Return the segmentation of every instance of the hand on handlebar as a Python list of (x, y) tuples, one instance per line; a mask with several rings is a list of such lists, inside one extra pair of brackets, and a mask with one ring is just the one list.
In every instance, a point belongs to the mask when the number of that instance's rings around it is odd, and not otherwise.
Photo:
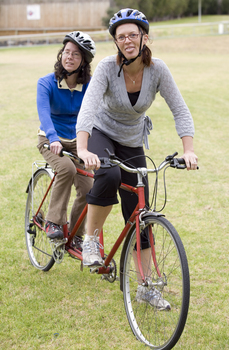
[(183, 155), (182, 157), (185, 161), (187, 169), (188, 170), (194, 170), (198, 169), (198, 158), (195, 154), (195, 153), (190, 151), (186, 151)]
[(97, 155), (88, 151), (89, 150), (83, 149), (85, 150), (78, 150), (78, 157), (83, 160), (84, 164), (86, 170), (97, 170), (99, 169), (101, 164), (99, 159)]
[(50, 146), (50, 151), (55, 154), (58, 155), (59, 155), (63, 147), (59, 141), (55, 141), (51, 143)]

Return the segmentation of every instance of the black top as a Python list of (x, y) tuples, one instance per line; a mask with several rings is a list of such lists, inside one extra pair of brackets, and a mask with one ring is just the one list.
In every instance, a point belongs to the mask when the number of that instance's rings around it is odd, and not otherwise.
[(134, 106), (136, 103), (138, 99), (140, 92), (139, 90), (138, 92), (130, 93), (128, 91), (128, 95), (132, 106)]

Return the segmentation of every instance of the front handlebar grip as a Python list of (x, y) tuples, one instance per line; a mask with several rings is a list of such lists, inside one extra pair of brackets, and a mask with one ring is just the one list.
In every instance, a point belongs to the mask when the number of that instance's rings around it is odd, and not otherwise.
[[(186, 165), (185, 160), (182, 158), (175, 158), (171, 161), (170, 166), (177, 169), (183, 169), (187, 168)], [(199, 169), (198, 165), (197, 167), (197, 171)]]
[(184, 169), (186, 168), (186, 164), (184, 159), (182, 158), (173, 158), (170, 164), (171, 167), (178, 169)]

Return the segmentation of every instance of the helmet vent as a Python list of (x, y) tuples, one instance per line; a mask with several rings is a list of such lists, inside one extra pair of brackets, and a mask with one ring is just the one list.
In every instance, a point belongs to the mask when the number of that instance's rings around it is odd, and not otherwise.
[(120, 10), (117, 14), (117, 17), (122, 18), (122, 14)]
[(133, 10), (131, 8), (129, 11), (128, 9), (126, 16), (128, 17), (132, 14)]

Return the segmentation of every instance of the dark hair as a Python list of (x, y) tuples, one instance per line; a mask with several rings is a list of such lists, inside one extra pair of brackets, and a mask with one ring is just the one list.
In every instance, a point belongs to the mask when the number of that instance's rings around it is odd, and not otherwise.
[[(81, 54), (83, 59), (83, 63), (82, 67), (78, 73), (77, 80), (77, 84), (86, 84), (90, 81), (91, 77), (91, 67), (89, 63), (85, 60), (85, 55), (84, 53), (78, 45), (78, 48)], [(63, 52), (67, 43), (65, 43), (65, 44), (59, 51), (57, 55), (57, 60), (55, 64), (54, 65), (54, 71), (56, 79), (62, 80), (67, 78), (67, 74), (66, 71), (63, 66), (61, 61)]]

